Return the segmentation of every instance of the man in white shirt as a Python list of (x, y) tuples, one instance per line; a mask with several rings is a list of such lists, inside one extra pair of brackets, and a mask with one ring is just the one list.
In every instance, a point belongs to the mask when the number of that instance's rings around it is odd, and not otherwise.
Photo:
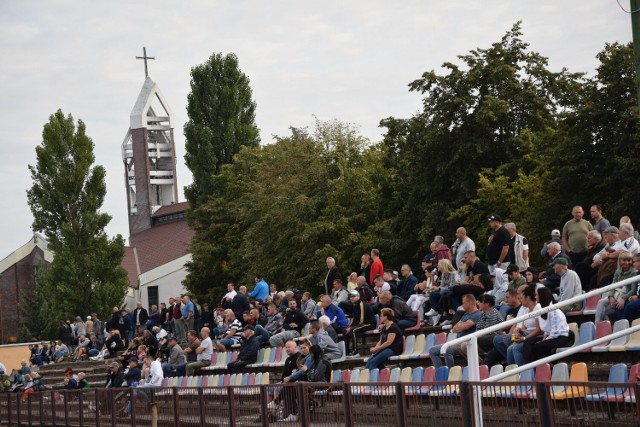
[(230, 281), (227, 285), (227, 292), (222, 299), (222, 303), (224, 307), (225, 306), (225, 302), (229, 305), (233, 299), (236, 295), (237, 293), (234, 288), (234, 284)]
[(474, 241), (467, 236), (466, 229), (463, 227), (459, 227), (456, 231), (457, 240), (454, 242), (453, 247), (456, 263), (456, 268), (460, 269), (460, 265), (464, 262), (464, 254), (469, 251), (475, 251), (475, 245)]
[(162, 369), (161, 364), (159, 360), (155, 360), (153, 356), (147, 355), (144, 360), (144, 365), (150, 370), (149, 379), (144, 383), (144, 387), (161, 387), (164, 375)]
[(192, 362), (187, 364), (186, 369), (186, 374), (189, 376), (193, 376), (196, 370), (202, 367), (209, 366), (211, 362), (213, 353), (213, 345), (212, 341), (210, 337), (210, 331), (208, 327), (203, 327), (200, 332), (202, 337), (200, 345), (196, 350), (197, 358), (196, 362)]
[[(566, 259), (559, 256), (552, 264), (555, 273), (562, 278), (559, 287), (559, 297), (557, 301), (559, 303), (578, 296), (582, 294), (582, 288), (580, 279), (576, 272), (568, 269), (568, 263)], [(560, 311), (567, 312), (579, 310), (582, 306), (582, 302), (577, 302), (567, 306), (561, 307)]]

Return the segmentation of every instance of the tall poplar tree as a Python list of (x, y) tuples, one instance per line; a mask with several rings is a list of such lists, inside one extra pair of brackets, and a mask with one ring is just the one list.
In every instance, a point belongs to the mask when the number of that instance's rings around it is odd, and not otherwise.
[[(100, 210), (106, 194), (105, 170), (101, 165), (94, 165), (93, 141), (85, 134), (86, 126), (80, 119), (76, 127), (73, 117), (58, 110), (44, 126), (42, 144), (36, 147), (37, 164), (29, 167), (34, 185), (27, 192), (28, 200), (34, 219), (31, 229), (44, 233), (55, 256), (51, 264), (38, 278), (36, 285), (50, 303), (41, 309), (50, 313), (38, 313), (39, 307), (30, 307), (32, 315), (48, 319), (52, 315), (61, 318), (89, 314), (95, 311), (105, 318), (113, 306), (122, 304), (127, 288), (126, 271), (120, 266), (124, 253), (124, 241), (121, 235), (110, 239), (104, 231), (112, 217)], [(30, 331), (32, 335), (39, 336), (43, 331)]]
[[(223, 165), (232, 163), (234, 155), (238, 153), (243, 146), (252, 147), (259, 147), (259, 131), (255, 123), (255, 113), (256, 105), (252, 98), (249, 78), (239, 69), (237, 57), (233, 54), (222, 55), (216, 52), (203, 64), (193, 67), (191, 71), (191, 91), (188, 97), (187, 112), (190, 120), (184, 125), (185, 144), (185, 161), (193, 175), (193, 183), (185, 188), (185, 195), (190, 204), (186, 219), (195, 233), (193, 243), (202, 242), (206, 247), (212, 225), (206, 204), (209, 199), (215, 192), (214, 178), (220, 171)], [(184, 283), (187, 288), (193, 292), (199, 293), (212, 284), (211, 267), (199, 257), (194, 257), (193, 261), (187, 264), (189, 274)]]

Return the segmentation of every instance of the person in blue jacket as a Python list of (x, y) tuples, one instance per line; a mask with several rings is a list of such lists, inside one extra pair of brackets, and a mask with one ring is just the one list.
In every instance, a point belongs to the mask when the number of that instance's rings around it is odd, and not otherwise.
[(265, 280), (263, 279), (261, 275), (256, 275), (255, 280), (256, 284), (252, 292), (249, 293), (249, 296), (256, 300), (263, 302), (265, 298), (269, 295), (269, 286)]

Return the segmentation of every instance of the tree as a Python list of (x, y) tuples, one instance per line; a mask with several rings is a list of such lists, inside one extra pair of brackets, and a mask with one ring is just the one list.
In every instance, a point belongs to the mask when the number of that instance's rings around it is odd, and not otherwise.
[[(93, 141), (85, 134), (86, 126), (80, 119), (76, 128), (72, 115), (65, 116), (59, 109), (44, 126), (42, 144), (36, 147), (37, 166), (29, 166), (33, 184), (27, 192), (28, 200), (34, 219), (31, 229), (44, 233), (55, 256), (50, 266), (37, 276), (38, 298), (45, 296), (49, 303), (45, 308), (51, 313), (33, 313), (45, 318), (53, 313), (60, 318), (96, 312), (105, 318), (112, 307), (121, 304), (127, 291), (126, 271), (120, 266), (124, 253), (124, 239), (119, 235), (109, 240), (104, 230), (111, 219), (110, 215), (100, 211), (106, 193), (105, 170), (101, 165), (94, 166)], [(31, 331), (34, 336), (41, 331)], [(36, 311), (41, 307), (31, 307)]]
[[(384, 251), (389, 234), (381, 216), (383, 211), (380, 187), (388, 172), (382, 167), (381, 151), (359, 135), (353, 126), (335, 121), (317, 122), (314, 131), (293, 128), (289, 136), (277, 138), (275, 143), (263, 147), (243, 148), (236, 156), (233, 164), (225, 165), (214, 181), (214, 193), (207, 204), (199, 209), (209, 225), (201, 235), (194, 238), (192, 245), (193, 262), (187, 266), (190, 273), (185, 283), (190, 291), (199, 294), (219, 294), (228, 280), (251, 282), (257, 273), (281, 285), (317, 292), (326, 272), (325, 257), (336, 256), (340, 268), (349, 272), (359, 263), (360, 255), (375, 245)], [(197, 270), (196, 265), (207, 267)]]
[(218, 173), (223, 165), (233, 162), (233, 156), (244, 146), (254, 147), (259, 145), (259, 131), (255, 123), (255, 111), (256, 105), (252, 98), (249, 78), (238, 68), (238, 59), (234, 54), (222, 55), (218, 53), (212, 55), (206, 63), (191, 68), (191, 91), (188, 97), (187, 112), (190, 120), (184, 126), (186, 152), (185, 157), (186, 164), (193, 174), (193, 183), (185, 188), (185, 194), (191, 209), (195, 209), (207, 201), (213, 190), (213, 177)]
[[(380, 123), (388, 129), (384, 139), (387, 167), (395, 169), (396, 173), (390, 194), (398, 212), (390, 221), (395, 237), (393, 248), (406, 259), (423, 257), (435, 233), (449, 236), (452, 242), (455, 228), (466, 223), (459, 215), (452, 217), (451, 213), (476, 197), (479, 175), (484, 169), (497, 170), (509, 180), (517, 179), (518, 173), (530, 174), (540, 163), (534, 154), (538, 148), (530, 142), (538, 142), (538, 135), (556, 128), (558, 111), (575, 109), (581, 92), (581, 75), (562, 70), (554, 73), (548, 69), (546, 58), (530, 50), (522, 38), (519, 22), (497, 42), (485, 49), (475, 49), (459, 57), (463, 64), (444, 63), (446, 74), (440, 75), (433, 71), (427, 72), (409, 85), (410, 89), (423, 95), (423, 110), (410, 119), (387, 118)], [(477, 241), (486, 237), (472, 236)]]

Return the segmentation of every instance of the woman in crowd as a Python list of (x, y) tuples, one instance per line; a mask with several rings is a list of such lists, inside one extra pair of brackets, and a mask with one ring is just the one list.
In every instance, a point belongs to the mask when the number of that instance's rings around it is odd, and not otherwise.
[[(530, 339), (527, 338), (523, 347), (523, 362), (526, 363), (546, 357), (552, 354), (555, 349), (571, 345), (571, 335), (564, 313), (559, 309), (548, 312), (542, 315), (538, 318), (539, 327), (544, 335), (538, 335)], [(537, 300), (542, 308), (552, 305), (553, 297), (551, 292), (548, 288), (544, 287), (537, 290)]]
[[(435, 286), (428, 292), (428, 296), (431, 310), (425, 314), (430, 317), (442, 315), (443, 313), (448, 314), (452, 307), (449, 306), (451, 300), (446, 297), (457, 284), (458, 286), (459, 275), (451, 263), (451, 261), (447, 259), (441, 259), (437, 265), (437, 274)], [(432, 319), (432, 323), (437, 324), (440, 317)]]
[[(609, 316), (614, 315), (621, 318), (626, 304), (632, 296), (636, 296), (637, 287), (637, 283), (625, 285), (605, 293), (596, 306), (595, 322), (600, 322), (604, 320)], [(614, 274), (612, 283), (618, 282), (632, 277), (637, 275), (638, 271), (633, 266), (633, 255), (629, 252), (624, 251), (619, 254), (618, 261), (618, 266)]]
[(305, 381), (307, 378), (307, 372), (313, 364), (313, 358), (310, 353), (310, 350), (312, 346), (309, 340), (306, 339), (301, 342), (300, 349), (301, 355), (298, 359), (297, 363), (298, 369), (289, 376), (285, 378), (283, 378), (283, 382), (288, 383), (288, 382)]
[(365, 368), (371, 370), (371, 369), (380, 368), (389, 357), (401, 354), (403, 350), (403, 334), (400, 328), (394, 322), (394, 311), (389, 308), (383, 308), (380, 313), (380, 321), (382, 326), (380, 330), (380, 338), (377, 344), (369, 350), (371, 354), (366, 364)]

